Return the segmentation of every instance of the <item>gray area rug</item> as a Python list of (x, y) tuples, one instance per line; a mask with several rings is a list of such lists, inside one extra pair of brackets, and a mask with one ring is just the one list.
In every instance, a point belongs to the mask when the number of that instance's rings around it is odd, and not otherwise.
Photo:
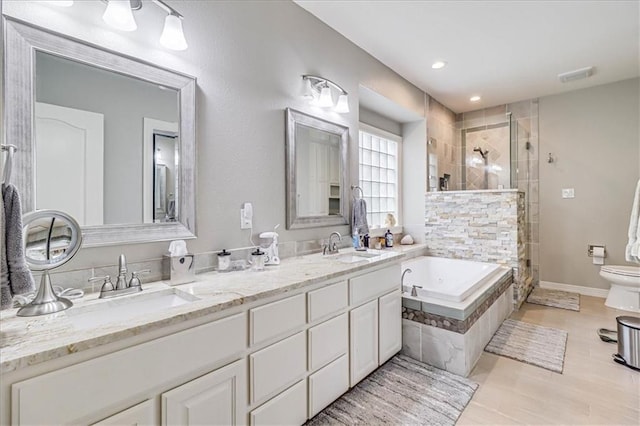
[(430, 366), (402, 355), (397, 355), (309, 421), (306, 425), (379, 425), (383, 424), (398, 425), (454, 425), (479, 385), (467, 379)]
[(568, 333), (562, 330), (540, 326), (512, 319), (506, 319), (486, 346), (485, 351), (510, 358), (547, 369), (562, 374)]
[(527, 299), (528, 303), (536, 304), (564, 309), (576, 311), (580, 311), (580, 301), (579, 294), (564, 291), (544, 289), (539, 287), (535, 287)]

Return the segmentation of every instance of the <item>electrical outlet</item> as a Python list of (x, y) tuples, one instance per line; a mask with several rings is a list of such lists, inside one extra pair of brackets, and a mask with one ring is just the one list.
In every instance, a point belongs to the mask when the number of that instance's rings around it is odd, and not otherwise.
[(574, 188), (563, 188), (562, 191), (562, 198), (565, 199), (574, 198), (575, 196)]
[(251, 229), (252, 227), (252, 218), (253, 214), (252, 207), (251, 203), (244, 203), (243, 207), (241, 208), (240, 215), (240, 219), (241, 229)]

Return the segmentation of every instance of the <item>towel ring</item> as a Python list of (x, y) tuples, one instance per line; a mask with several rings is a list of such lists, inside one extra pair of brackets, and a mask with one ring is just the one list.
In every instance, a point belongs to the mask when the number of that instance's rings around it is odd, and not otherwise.
[(360, 194), (360, 197), (358, 198), (364, 198), (364, 194), (362, 188), (359, 186), (355, 185), (351, 185), (351, 190), (355, 192), (357, 190), (359, 190)]
[(13, 158), (14, 153), (17, 151), (17, 146), (9, 144), (5, 145), (1, 145), (1, 150), (7, 152), (5, 163), (3, 169), (3, 178), (2, 183), (9, 184), (12, 170)]

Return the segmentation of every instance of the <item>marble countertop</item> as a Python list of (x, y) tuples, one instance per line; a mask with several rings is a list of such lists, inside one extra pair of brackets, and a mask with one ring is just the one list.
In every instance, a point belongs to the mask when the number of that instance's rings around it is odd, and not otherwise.
[[(223, 273), (213, 272), (197, 275), (195, 282), (172, 287), (162, 281), (143, 285), (144, 291), (136, 295), (100, 300), (97, 293), (87, 294), (83, 298), (73, 300), (74, 306), (66, 311), (39, 317), (16, 317), (17, 309), (3, 310), (0, 314), (0, 374), (6, 373), (127, 338), (175, 324), (213, 314), (237, 306), (291, 291), (345, 275), (367, 269), (373, 266), (396, 261), (408, 256), (424, 254), (426, 244), (415, 244), (410, 246), (400, 246), (383, 250), (380, 256), (369, 258), (353, 263), (344, 263), (338, 260), (339, 256), (352, 253), (354, 249), (342, 250), (339, 255), (325, 256), (314, 254), (282, 260), (280, 265), (267, 267), (261, 272), (245, 271)], [(191, 302), (159, 311), (113, 321), (93, 327), (79, 327), (72, 322), (69, 312), (99, 310), (104, 303), (125, 304), (131, 298), (155, 292), (166, 292), (172, 288), (196, 297)]]

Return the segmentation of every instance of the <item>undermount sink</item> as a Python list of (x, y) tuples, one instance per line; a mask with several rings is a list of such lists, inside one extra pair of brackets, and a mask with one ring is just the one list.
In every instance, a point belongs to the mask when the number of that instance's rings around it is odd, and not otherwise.
[(108, 300), (88, 306), (83, 306), (67, 310), (66, 315), (76, 329), (88, 329), (114, 322), (119, 322), (126, 321), (147, 314), (161, 311), (193, 302), (201, 299), (188, 293), (172, 288), (170, 289), (148, 293), (141, 293), (134, 295)]
[(382, 254), (381, 252), (367, 251), (354, 251), (354, 252), (343, 254), (338, 254), (335, 260), (344, 263), (353, 263), (365, 261), (378, 257)]

